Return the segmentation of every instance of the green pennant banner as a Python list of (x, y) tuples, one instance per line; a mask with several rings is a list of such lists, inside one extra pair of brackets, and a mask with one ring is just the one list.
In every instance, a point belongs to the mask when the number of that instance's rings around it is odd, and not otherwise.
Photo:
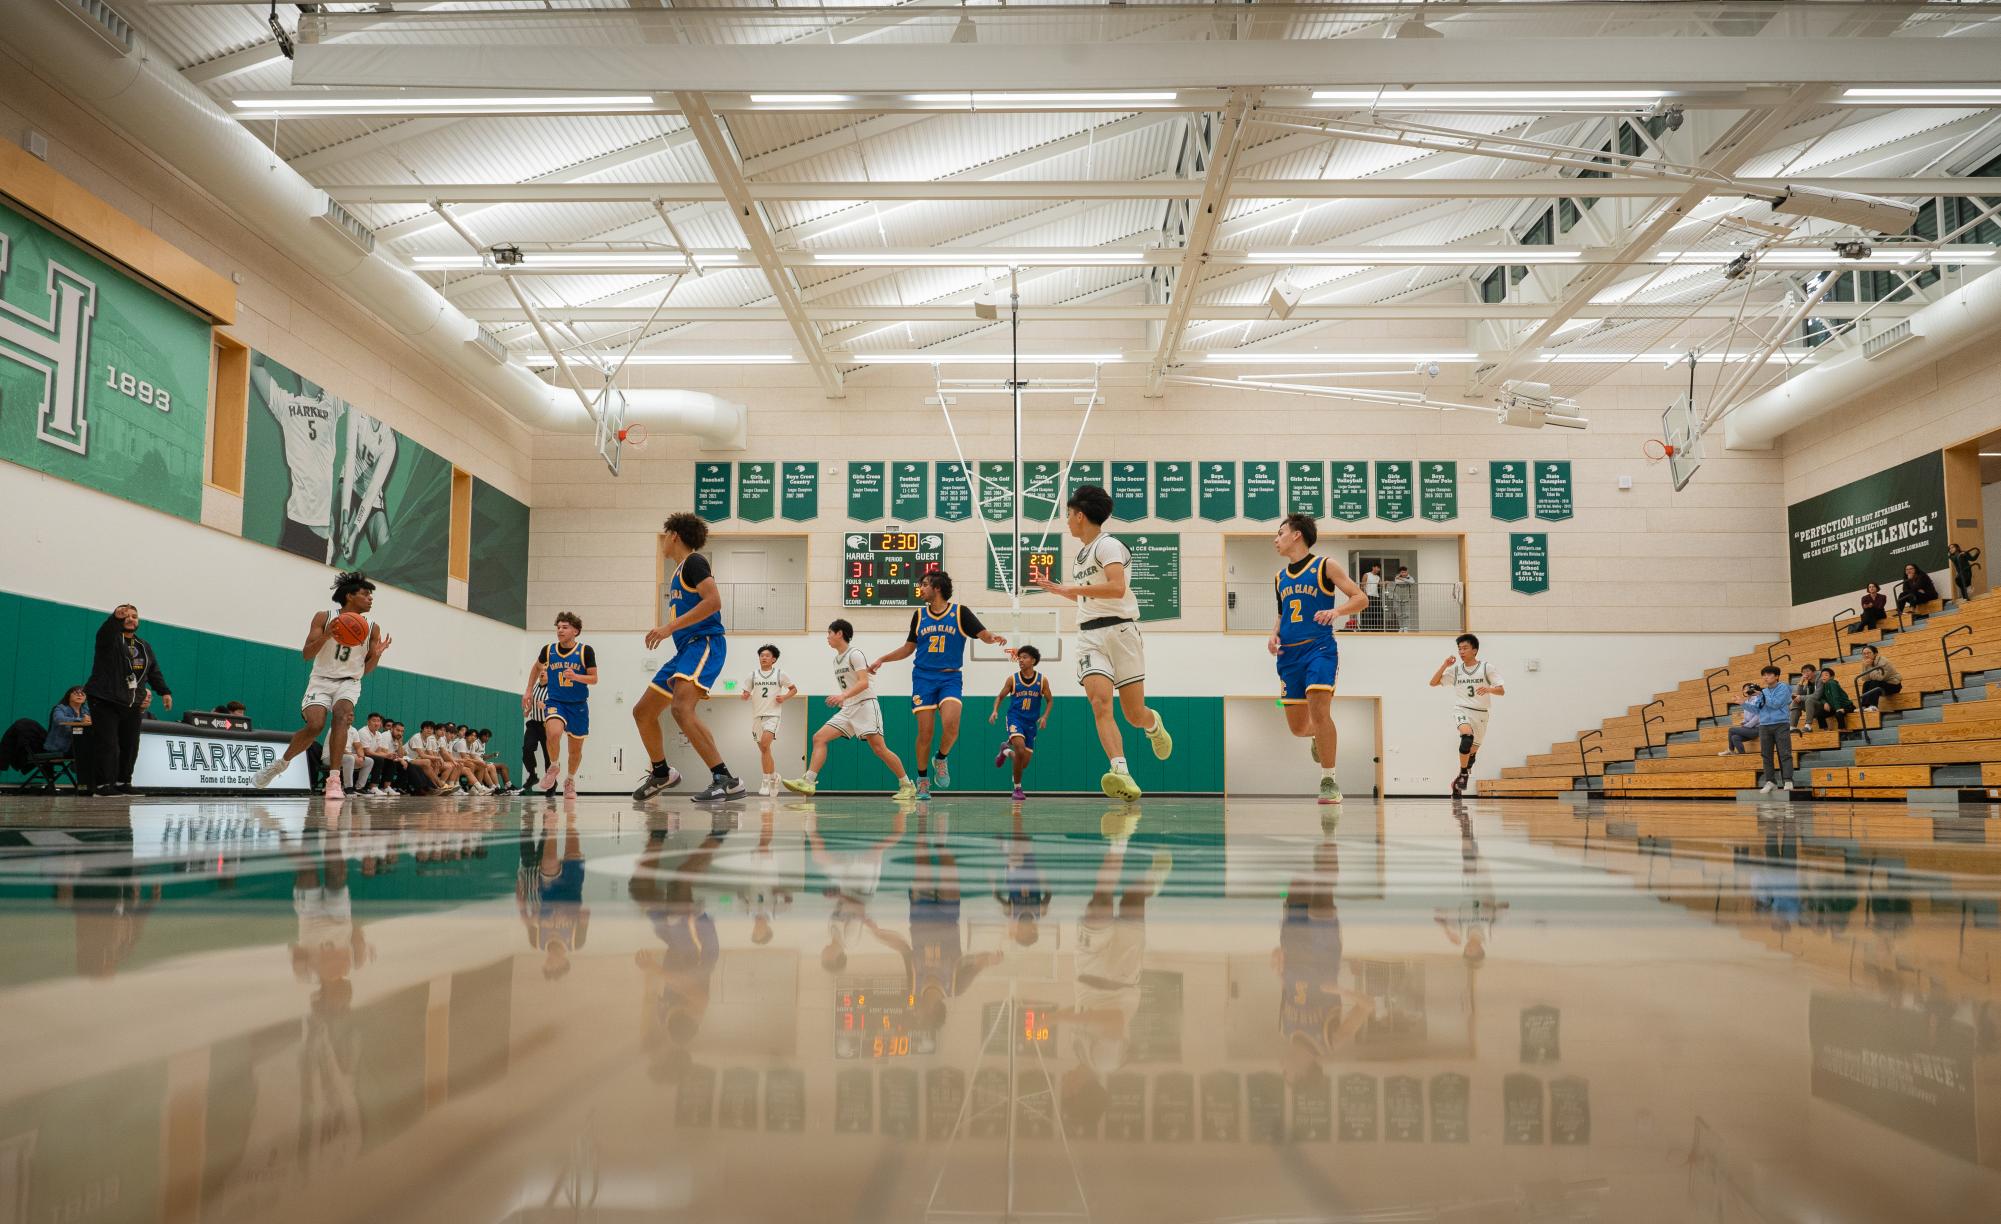
[(1414, 512), (1414, 491), (1413, 464), (1409, 461), (1376, 461), (1373, 466), (1376, 491), (1375, 514), (1378, 519), (1389, 522), (1410, 520)]
[(1331, 462), (1330, 514), (1335, 519), (1345, 522), (1356, 522), (1368, 516), (1369, 477), (1367, 463), (1362, 461), (1336, 461)]
[(776, 504), (776, 465), (768, 461), (744, 461), (737, 464), (737, 517), (748, 522), (764, 522), (774, 517)]
[(1458, 517), (1458, 467), (1455, 461), (1420, 461), (1418, 465), (1419, 477), (1420, 517), (1427, 522), (1448, 522)]
[(711, 523), (723, 521), (730, 517), (731, 467), (728, 462), (696, 462), (695, 467), (695, 509), (699, 516)]
[(1280, 477), (1282, 465), (1278, 462), (1245, 461), (1243, 465), (1243, 517), (1255, 521), (1273, 521), (1281, 517), (1281, 500)]
[(1037, 461), (1023, 463), (1023, 495), (1022, 508), (1023, 522), (1041, 525), (1049, 520), (1059, 502), (1061, 463), (1056, 461)]
[(1088, 485), (1106, 487), (1105, 463), (1101, 461), (1079, 460), (1071, 464), (1065, 494), (1066, 498), (1078, 488)]
[(937, 517), (948, 522), (964, 521), (972, 517), (974, 500), (965, 469), (956, 461), (943, 461), (936, 465), (935, 507)]
[(989, 522), (1005, 522), (1011, 520), (1014, 512), (1014, 467), (1012, 461), (981, 461), (977, 466), (979, 477), (979, 504), (982, 517)]
[(927, 517), (928, 480), (929, 466), (922, 461), (897, 461), (891, 466), (890, 515), (893, 520), (902, 524), (912, 523)]
[(1326, 464), (1320, 460), (1307, 461), (1288, 461), (1286, 465), (1286, 512), (1304, 514), (1317, 519), (1326, 514)]
[(782, 463), (781, 514), (784, 519), (792, 521), (810, 521), (818, 516), (818, 499), (819, 465), (814, 461)]
[(1188, 519), (1193, 511), (1193, 465), (1187, 461), (1155, 461), (1154, 466), (1154, 513), (1159, 518), (1171, 522)]
[(1237, 472), (1236, 463), (1229, 461), (1202, 461), (1198, 468), (1198, 493), (1201, 518), (1211, 521), (1223, 521), (1236, 517)]
[(1522, 460), (1496, 460), (1489, 464), (1490, 499), (1490, 515), (1497, 520), (1507, 522), (1520, 521), (1528, 517), (1530, 504), (1529, 491), (1529, 464)]
[(1571, 461), (1534, 461), (1535, 515), (1538, 519), (1552, 521), (1568, 520), (1573, 517), (1574, 509)]
[(885, 463), (878, 461), (855, 461), (848, 464), (848, 518), (858, 521), (869, 522), (882, 518), (885, 511)]
[(1539, 594), (1549, 590), (1548, 553), (1548, 537), (1546, 533), (1510, 533), (1510, 584), (1513, 591), (1525, 594)]
[(1113, 499), (1113, 517), (1123, 522), (1134, 522), (1148, 517), (1148, 491), (1149, 485), (1147, 465), (1142, 462), (1114, 462), (1110, 468), (1110, 484), (1107, 490)]

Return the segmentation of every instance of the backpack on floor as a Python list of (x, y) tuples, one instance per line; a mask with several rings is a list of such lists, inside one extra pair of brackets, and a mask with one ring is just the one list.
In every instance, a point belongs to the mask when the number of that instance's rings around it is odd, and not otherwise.
[(32, 769), (32, 758), (43, 751), (47, 731), (41, 724), (30, 718), (22, 718), (12, 723), (4, 733), (0, 733), (0, 772), (12, 769), (26, 773)]

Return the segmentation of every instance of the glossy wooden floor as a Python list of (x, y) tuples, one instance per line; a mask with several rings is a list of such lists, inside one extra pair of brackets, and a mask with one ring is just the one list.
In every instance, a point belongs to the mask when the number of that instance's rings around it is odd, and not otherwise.
[(0, 800), (0, 1221), (930, 1220), (1519, 1219), (1907, 1221), (1996, 1219), (2001, 1194), (2001, 821), (1931, 817), (1890, 806), (1624, 805), (1609, 814), (1536, 803), (1351, 802), (1335, 816), (1307, 801), (1006, 801), (942, 797), (924, 808), (860, 799), (752, 801), (711, 814), (679, 801), (352, 801)]

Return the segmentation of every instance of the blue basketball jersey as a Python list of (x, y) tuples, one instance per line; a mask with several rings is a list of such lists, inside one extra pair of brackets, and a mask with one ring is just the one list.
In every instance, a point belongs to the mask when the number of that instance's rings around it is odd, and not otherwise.
[(1012, 724), (1030, 725), (1038, 722), (1042, 715), (1044, 705), (1043, 680), (1039, 673), (1035, 673), (1025, 682), (1018, 671), (1011, 676), (1012, 687), (1007, 705), (1007, 719)]
[(1296, 564), (1282, 566), (1274, 580), (1279, 616), (1279, 638), (1282, 648), (1309, 647), (1332, 641), (1333, 626), (1316, 623), (1315, 614), (1338, 607), (1340, 596), (1329, 575), (1325, 558), (1310, 555)]
[(914, 670), (933, 672), (957, 671), (962, 669), (967, 638), (962, 628), (961, 606), (951, 602), (942, 614), (933, 616), (927, 603), (918, 609), (915, 633), (917, 649), (913, 664)]
[[(678, 566), (669, 582), (669, 602), (674, 617), (687, 613), (700, 603), (701, 596), (697, 588), (702, 580), (710, 576), (708, 562), (699, 554), (692, 554)], [(725, 630), (719, 609), (702, 619), (675, 632), (673, 639), (677, 649), (688, 642), (705, 637), (723, 635)]]
[(545, 679), (548, 703), (562, 705), (587, 705), (590, 686), (583, 682), (589, 663), (586, 658), (586, 647), (579, 641), (573, 645), (567, 654), (561, 652), (558, 644), (552, 643), (545, 648)]

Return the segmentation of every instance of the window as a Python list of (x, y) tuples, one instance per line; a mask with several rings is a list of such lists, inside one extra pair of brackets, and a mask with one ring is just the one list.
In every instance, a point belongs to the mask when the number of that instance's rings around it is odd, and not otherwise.
[(1496, 266), (1480, 283), (1479, 289), (1480, 299), (1483, 303), (1499, 303), (1505, 301), (1507, 294), (1506, 269)]
[(1557, 211), (1559, 232), (1567, 234), (1581, 219), (1581, 211), (1577, 202), (1569, 198), (1565, 198), (1559, 202)]
[(1554, 227), (1553, 212), (1547, 209), (1520, 237), (1521, 245), (1554, 245)]
[(208, 471), (207, 483), (239, 498), (243, 492), (249, 361), (249, 350), (240, 342), (216, 330), (213, 334), (211, 408), (209, 426)]

